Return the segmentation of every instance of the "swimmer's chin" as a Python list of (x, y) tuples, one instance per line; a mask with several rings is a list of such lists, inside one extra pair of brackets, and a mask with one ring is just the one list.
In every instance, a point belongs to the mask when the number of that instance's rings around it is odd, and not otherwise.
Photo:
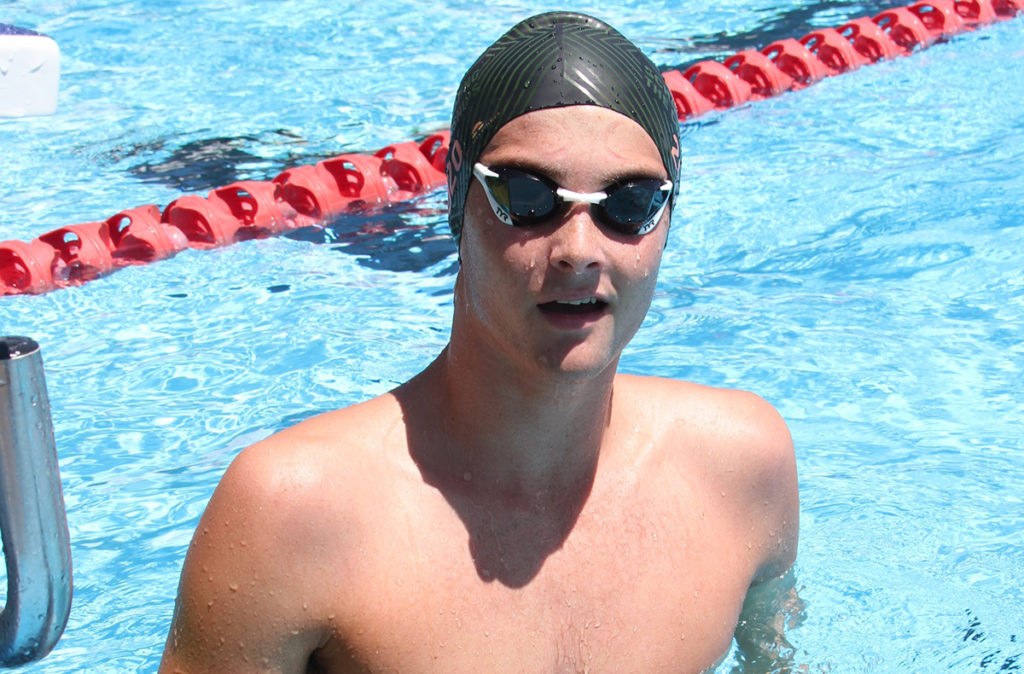
[(589, 345), (585, 343), (577, 343), (563, 351), (542, 353), (537, 358), (537, 363), (539, 367), (550, 372), (557, 372), (559, 376), (582, 382), (593, 379), (609, 372), (614, 373), (619, 359), (608, 354), (600, 354), (589, 350)]

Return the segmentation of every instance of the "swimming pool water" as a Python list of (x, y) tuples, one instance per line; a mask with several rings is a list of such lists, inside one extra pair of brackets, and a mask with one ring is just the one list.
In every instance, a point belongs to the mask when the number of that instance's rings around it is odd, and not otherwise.
[[(622, 360), (622, 369), (755, 390), (778, 407), (793, 430), (800, 473), (803, 524), (796, 579), (804, 608), (779, 668), (834, 672), (1018, 672), (1024, 663), (1024, 383), (1024, 108), (1024, 20), (1016, 19), (780, 97), (685, 124), (683, 186), (651, 315)], [(75, 601), (65, 636), (51, 655), (28, 672), (154, 671), (166, 634), (181, 562), (195, 523), (223, 470), (240, 448), (309, 415), (384, 392), (423, 367), (446, 342), (455, 261), (445, 222), (442, 193), (390, 211), (281, 237), (179, 256), (45, 296), (0, 298), (0, 331), (34, 336), (43, 346), (75, 563)], [(60, 107), (55, 117), (0, 121), (0, 239), (22, 238), (150, 202), (164, 205), (186, 190), (202, 191), (241, 178), (269, 179), (283, 168), (346, 151), (371, 150), (444, 126), (459, 77), (480, 50), (517, 19), (550, 6), (534, 2), (412, 4), (391, 0), (364, 8), (353, 3), (254, 3), (231, 10), (212, 2), (7, 3), (5, 20), (54, 35), (64, 56)], [(734, 2), (714, 5), (630, 2), (612, 9), (585, 3), (574, 7), (605, 17), (667, 67), (769, 41), (878, 11), (880, 4)], [(740, 667), (732, 653), (720, 671)]]

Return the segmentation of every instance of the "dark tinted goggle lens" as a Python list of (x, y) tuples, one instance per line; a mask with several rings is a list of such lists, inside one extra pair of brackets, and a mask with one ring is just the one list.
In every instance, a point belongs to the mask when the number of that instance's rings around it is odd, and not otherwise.
[[(499, 178), (489, 178), (488, 182), (496, 198), (506, 206), (516, 226), (534, 226), (549, 218), (561, 204), (561, 200), (557, 198), (556, 192), (557, 186), (546, 182), (538, 176), (515, 169), (498, 169)], [(506, 193), (504, 199), (499, 195), (499, 191), (495, 190), (495, 185), (499, 185)]]
[(623, 182), (606, 190), (608, 197), (598, 209), (599, 217), (607, 224), (624, 233), (639, 234), (659, 212), (669, 197), (671, 191), (661, 189), (663, 181), (648, 179)]
[[(549, 179), (516, 168), (492, 168), (498, 177), (486, 177), (487, 185), (495, 199), (507, 211), (515, 226), (530, 227), (540, 225), (569, 203), (557, 193), (559, 186)], [(606, 198), (597, 204), (592, 204), (594, 215), (599, 222), (619, 232), (632, 235), (647, 233), (654, 227), (651, 221), (660, 211), (670, 195), (671, 189), (663, 189), (664, 181), (653, 179), (636, 179), (614, 184), (604, 190)]]

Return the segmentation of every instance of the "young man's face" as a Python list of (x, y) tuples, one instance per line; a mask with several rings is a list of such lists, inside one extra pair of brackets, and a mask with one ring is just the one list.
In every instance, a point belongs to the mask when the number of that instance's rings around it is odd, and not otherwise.
[[(497, 219), (479, 182), (474, 177), (468, 192), (460, 250), (462, 266), (456, 288), (457, 312), (464, 312), (476, 338), (486, 340), (507, 358), (547, 370), (591, 376), (615, 367), (622, 349), (635, 334), (649, 307), (668, 230), (668, 208), (654, 231), (642, 236), (621, 234), (595, 220), (588, 204), (579, 203), (532, 228), (511, 227)], [(575, 106), (537, 111), (516, 118), (499, 130), (478, 161), (491, 168), (515, 167), (545, 176), (568, 190), (584, 193), (599, 192), (624, 178), (668, 178), (655, 143), (639, 124), (615, 112), (594, 106)]]

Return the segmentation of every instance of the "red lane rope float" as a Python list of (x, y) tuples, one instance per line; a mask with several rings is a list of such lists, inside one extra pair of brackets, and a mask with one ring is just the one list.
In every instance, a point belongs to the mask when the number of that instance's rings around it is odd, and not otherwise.
[(853, 43), (845, 38), (838, 30), (830, 28), (813, 31), (801, 38), (799, 42), (835, 74), (844, 73), (870, 63), (870, 59), (855, 49)]
[(103, 221), (65, 226), (29, 241), (0, 241), (0, 294), (38, 294), (62, 287), (80, 285), (124, 266), (145, 264), (168, 258), (187, 248), (207, 249), (229, 245), (235, 242), (272, 236), (294, 228), (315, 224), (336, 215), (406, 201), (445, 184), (444, 165), (450, 136), (447, 131), (430, 136), (420, 143), (408, 142), (387, 146), (373, 155), (345, 154), (312, 165), (288, 169), (270, 181), (242, 181), (211, 191), (207, 196), (185, 195), (171, 202), (162, 212), (156, 205), (145, 205), (120, 212)]
[(775, 62), (763, 53), (755, 50), (744, 50), (725, 60), (723, 65), (728, 68), (741, 79), (747, 82), (750, 87), (750, 100), (759, 100), (780, 94), (793, 88), (795, 83), (792, 76), (778, 67)]
[[(287, 169), (270, 181), (241, 181), (212, 191), (205, 197), (187, 194), (173, 201), (161, 212), (155, 204), (125, 210), (104, 220), (61, 227), (27, 242), (15, 240), (0, 242), (0, 295), (35, 294), (87, 282), (127, 265), (144, 264), (172, 256), (186, 248), (215, 248), (246, 240), (276, 235), (289, 229), (316, 224), (342, 213), (365, 210), (411, 199), (445, 184), (444, 166), (450, 135), (442, 131), (421, 141), (390, 145), (372, 154), (343, 154), (312, 165)], [(850, 71), (867, 64), (912, 53), (959, 33), (1024, 13), (1024, 0), (924, 0), (905, 7), (886, 10), (873, 17), (855, 19), (835, 29), (817, 29), (798, 39), (779, 40), (760, 50), (744, 50), (720, 62), (711, 60), (696, 63), (682, 73), (675, 69), (663, 73), (681, 121), (805, 87), (827, 77)]]

